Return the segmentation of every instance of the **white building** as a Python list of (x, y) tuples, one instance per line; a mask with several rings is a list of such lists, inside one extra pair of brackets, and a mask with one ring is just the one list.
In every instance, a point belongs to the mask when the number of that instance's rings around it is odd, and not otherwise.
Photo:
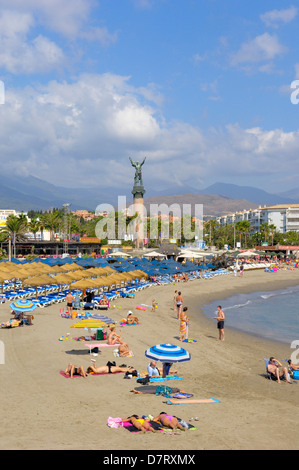
[(5, 227), (6, 225), (6, 219), (11, 215), (17, 215), (17, 212), (15, 210), (5, 209), (0, 210), (0, 227)]
[(276, 232), (285, 233), (289, 231), (299, 231), (299, 204), (295, 204), (287, 205), (284, 204), (280, 205), (260, 207), (257, 209), (242, 211), (230, 214), (217, 218), (217, 222), (221, 225), (235, 224), (240, 221), (248, 220), (251, 225), (251, 233), (259, 232), (261, 224), (266, 223), (276, 226)]

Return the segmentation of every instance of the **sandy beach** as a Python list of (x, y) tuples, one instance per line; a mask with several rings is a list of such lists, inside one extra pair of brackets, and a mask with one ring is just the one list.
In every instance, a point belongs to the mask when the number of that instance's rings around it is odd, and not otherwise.
[[(167, 386), (179, 388), (199, 399), (216, 398), (221, 403), (176, 406), (165, 404), (165, 397), (152, 395), (137, 395), (131, 391), (136, 385), (136, 379), (124, 380), (123, 374), (108, 375), (69, 379), (62, 377), (59, 372), (70, 362), (88, 367), (91, 357), (83, 342), (73, 340), (59, 341), (60, 336), (75, 337), (86, 332), (72, 328), (73, 320), (62, 318), (58, 312), (66, 303), (35, 310), (33, 325), (10, 329), (0, 329), (0, 338), (5, 344), (5, 364), (0, 365), (1, 395), (1, 420), (0, 449), (101, 450), (211, 450), (298, 449), (298, 404), (299, 384), (276, 383), (265, 378), (264, 357), (276, 356), (281, 362), (292, 354), (291, 346), (273, 342), (225, 328), (226, 340), (219, 342), (215, 320), (210, 320), (200, 313), (200, 307), (214, 300), (223, 301), (234, 294), (276, 289), (299, 284), (299, 269), (293, 271), (285, 270), (270, 274), (262, 271), (245, 272), (243, 278), (230, 275), (219, 276), (211, 280), (197, 280), (171, 285), (151, 287), (136, 294), (135, 299), (116, 299), (107, 314), (117, 322), (131, 310), (139, 317), (141, 325), (117, 327), (135, 355), (130, 358), (114, 358), (113, 348), (103, 348), (96, 358), (96, 365), (103, 365), (109, 360), (134, 366), (140, 371), (145, 371), (149, 360), (143, 355), (146, 348), (159, 343), (170, 343), (182, 345), (191, 353), (191, 361), (176, 365), (181, 381), (168, 381)], [(107, 417), (126, 417), (134, 413), (156, 416), (162, 410), (188, 421), (192, 417), (198, 417), (195, 430), (173, 435), (158, 433), (131, 433), (124, 429), (112, 429), (107, 426)], [(181, 290), (190, 318), (189, 337), (198, 340), (193, 343), (180, 343), (178, 322), (172, 301), (175, 289)], [(135, 310), (140, 303), (150, 305), (153, 297), (159, 302), (156, 312)], [(7, 321), (10, 317), (9, 302), (0, 306), (0, 321)]]

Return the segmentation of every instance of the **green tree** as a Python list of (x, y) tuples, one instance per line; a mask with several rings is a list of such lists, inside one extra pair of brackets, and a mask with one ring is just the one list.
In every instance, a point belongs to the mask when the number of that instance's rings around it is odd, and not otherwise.
[(18, 216), (11, 215), (7, 218), (6, 222), (6, 226), (1, 229), (1, 241), (10, 241), (12, 244), (12, 253), (15, 258), (16, 254), (16, 243), (22, 241), (26, 241), (27, 239), (25, 235), (28, 229), (27, 217), (22, 214)]

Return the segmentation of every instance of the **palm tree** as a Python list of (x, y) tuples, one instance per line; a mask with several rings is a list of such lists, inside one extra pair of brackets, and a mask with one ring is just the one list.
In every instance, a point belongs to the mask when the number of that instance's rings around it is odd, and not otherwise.
[(44, 227), (50, 231), (50, 240), (53, 241), (54, 239), (54, 233), (58, 227), (60, 222), (61, 222), (61, 216), (60, 212), (58, 210), (50, 212), (44, 214), (43, 217), (43, 221)]
[(19, 216), (11, 215), (7, 218), (5, 227), (1, 229), (1, 235), (3, 241), (8, 241), (13, 244), (13, 256), (16, 257), (16, 242), (24, 241), (28, 240), (25, 235), (28, 229), (28, 225), (26, 216), (22, 215)]
[(270, 227), (268, 223), (266, 222), (265, 222), (260, 225), (260, 232), (263, 233), (264, 237), (264, 242), (267, 242), (270, 231)]
[(272, 245), (273, 247), (274, 235), (276, 230), (276, 226), (274, 224), (270, 224), (268, 228), (269, 228), (269, 234), (271, 235), (272, 239)]
[(32, 218), (30, 222), (29, 223), (29, 231), (34, 234), (34, 239), (36, 242), (36, 233), (39, 231), (40, 227), (40, 223), (37, 218)]

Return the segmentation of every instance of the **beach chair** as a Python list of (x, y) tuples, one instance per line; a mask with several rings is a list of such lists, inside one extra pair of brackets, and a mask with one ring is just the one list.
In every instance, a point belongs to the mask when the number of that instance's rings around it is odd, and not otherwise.
[(269, 380), (275, 380), (275, 376), (271, 373), (267, 370), (269, 369), (267, 368), (270, 362), (270, 359), (268, 358), (264, 358), (265, 365), (266, 371), (266, 375)]
[[(277, 379), (277, 377), (273, 374), (269, 372), (268, 371), (267, 366), (269, 365), (270, 361), (270, 359), (268, 358), (264, 358), (266, 369), (267, 378), (270, 380), (276, 381)], [(288, 380), (291, 380), (290, 374), (288, 372)], [(283, 376), (282, 380), (286, 380), (286, 378), (287, 377)]]

